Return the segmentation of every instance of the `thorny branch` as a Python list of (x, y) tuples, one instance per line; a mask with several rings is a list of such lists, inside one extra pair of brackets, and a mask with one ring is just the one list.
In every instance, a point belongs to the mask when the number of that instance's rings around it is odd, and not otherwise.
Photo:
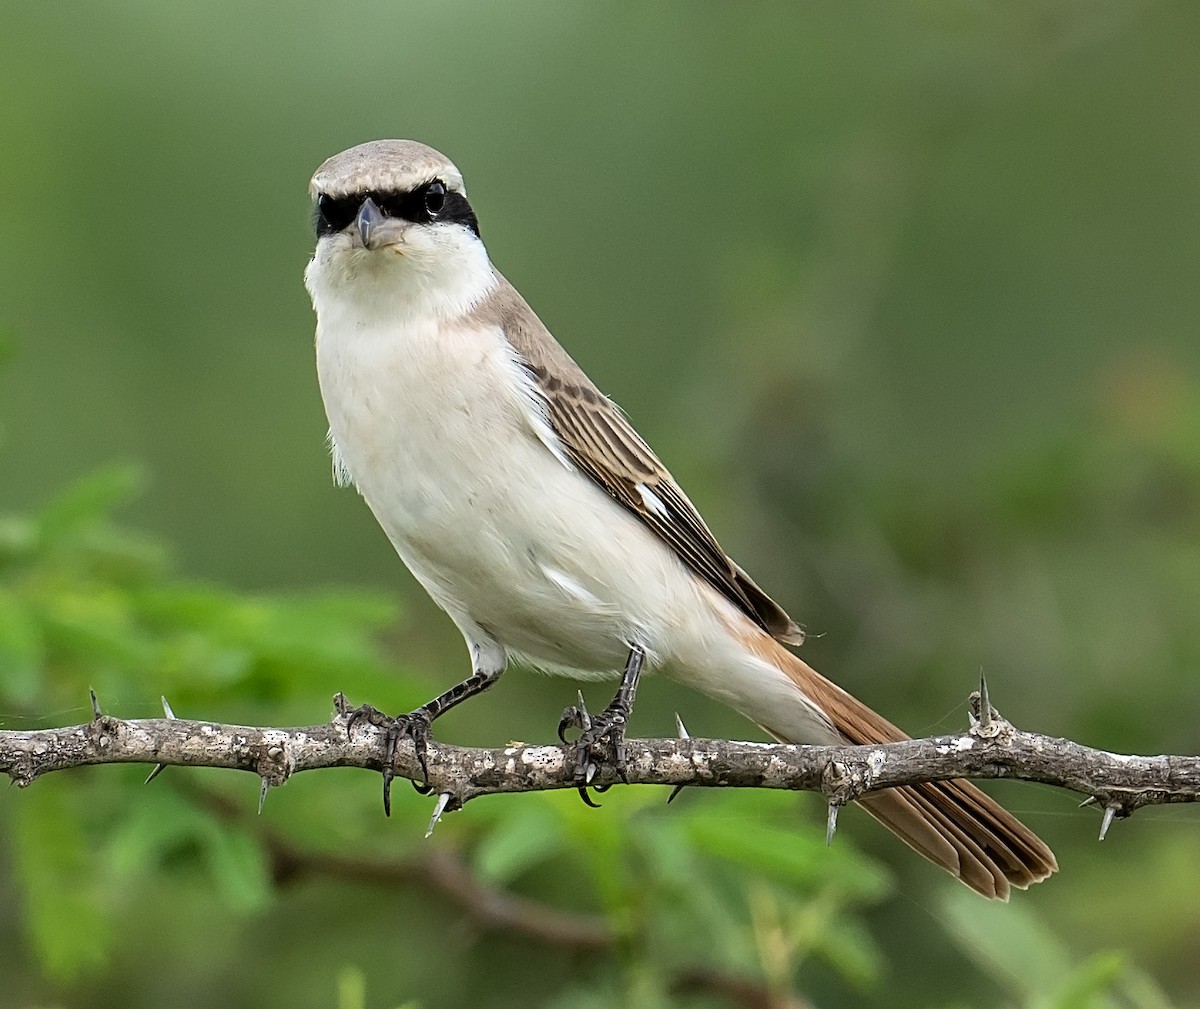
[[(1114, 818), (1128, 816), (1143, 805), (1200, 800), (1200, 757), (1123, 755), (1094, 749), (1075, 742), (1017, 730), (993, 709), (984, 684), (972, 697), (971, 727), (964, 733), (876, 746), (817, 747), (691, 739), (680, 721), (677, 740), (625, 740), (630, 784), (784, 788), (822, 792), (830, 806), (830, 834), (840, 806), (878, 788), (951, 778), (1018, 778), (1072, 789), (1103, 808), (1102, 839)], [(165, 765), (222, 767), (252, 771), (262, 779), (261, 797), (299, 771), (338, 766), (383, 770), (383, 730), (361, 721), (347, 734), (348, 704), (339, 693), (333, 720), (321, 725), (282, 729), (247, 727), (177, 719), (164, 699), (165, 719), (123, 720), (104, 714), (93, 696), (93, 719), (82, 725), (53, 729), (0, 732), (0, 770), (23, 788), (47, 772), (94, 764), (142, 763), (155, 764), (150, 779)], [(316, 874), (387, 885), (420, 885), (441, 894), (463, 910), (470, 922), (485, 930), (500, 929), (567, 949), (593, 954), (611, 947), (617, 938), (602, 918), (559, 911), (485, 885), (453, 852), (437, 849), (402, 860), (375, 860), (299, 849), (264, 830), (262, 839), (277, 883), (284, 884)], [(569, 747), (513, 744), (497, 749), (463, 748), (430, 740), (427, 757), (429, 787), (438, 794), (431, 830), (442, 813), (481, 795), (575, 787), (575, 759)], [(676, 994), (709, 993), (750, 1009), (806, 1009), (808, 1003), (788, 992), (775, 992), (754, 981), (698, 969), (679, 973), (672, 988)], [(424, 776), (409, 742), (395, 755), (394, 774), (419, 782)], [(592, 784), (602, 789), (619, 781), (610, 767), (598, 767)]]
[[(973, 721), (967, 732), (874, 746), (805, 746), (687, 738), (627, 740), (627, 783), (673, 786), (753, 787), (819, 791), (834, 810), (870, 790), (951, 778), (1011, 778), (1046, 783), (1079, 792), (1104, 809), (1103, 833), (1115, 817), (1126, 817), (1142, 806), (1200, 800), (1200, 757), (1123, 755), (1016, 729), (991, 708), (984, 691), (972, 695)], [(324, 724), (293, 728), (257, 728), (178, 719), (169, 711), (164, 719), (124, 720), (102, 713), (96, 704), (90, 722), (65, 728), (0, 732), (0, 770), (23, 788), (45, 773), (85, 765), (119, 763), (217, 767), (250, 771), (261, 777), (263, 794), (298, 772), (336, 766), (383, 770), (384, 732), (361, 720), (347, 736), (348, 703), (338, 694), (334, 719)], [(429, 787), (439, 796), (433, 819), (482, 795), (575, 787), (573, 754), (562, 746), (515, 743), (495, 749), (461, 747), (430, 740), (427, 755)], [(407, 741), (396, 754), (395, 774), (418, 782), (424, 776)], [(592, 784), (603, 789), (619, 782), (614, 771), (599, 766)]]

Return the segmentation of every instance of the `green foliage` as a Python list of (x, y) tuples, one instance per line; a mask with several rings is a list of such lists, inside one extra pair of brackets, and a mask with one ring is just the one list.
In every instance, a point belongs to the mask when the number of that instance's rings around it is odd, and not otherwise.
[(475, 852), (474, 866), (481, 879), (500, 885), (510, 884), (522, 874), (535, 870), (538, 866), (563, 853), (567, 843), (562, 819), (546, 803), (522, 803), (519, 808), (497, 820), (481, 841)]
[(949, 935), (997, 986), (1009, 992), (1014, 1005), (1027, 1009), (1168, 1009), (1170, 1003), (1151, 978), (1128, 962), (1128, 958), (1118, 952), (1099, 952), (1080, 962), (1071, 955), (1065, 943), (1033, 915), (1019, 905), (986, 906), (957, 891), (948, 893), (942, 903)]
[(395, 602), (380, 595), (344, 592), (275, 598), (242, 594), (171, 578), (165, 551), (149, 538), (130, 533), (111, 522), (112, 510), (134, 497), (142, 481), (136, 468), (113, 466), (83, 479), (31, 517), (0, 517), (0, 703), (28, 711), (33, 698), (78, 699), (90, 684), (105, 699), (145, 698), (147, 682), (176, 702), (237, 696), (283, 699), (312, 690), (326, 691), (338, 674), (357, 681), (386, 675), (372, 635), (395, 618)]
[(109, 953), (114, 935), (102, 901), (102, 877), (73, 804), (78, 799), (59, 789), (44, 789), (14, 810), (12, 855), (24, 889), (24, 918), (31, 943), (49, 975), (68, 980), (84, 970), (102, 965)]
[(797, 838), (794, 832), (786, 828), (763, 826), (748, 834), (740, 822), (705, 816), (690, 825), (688, 839), (698, 850), (709, 852), (758, 871), (769, 870), (772, 876), (780, 881), (809, 887), (819, 881), (824, 885), (837, 887), (852, 897), (868, 900), (879, 900), (888, 890), (886, 879), (879, 869), (868, 866), (842, 848), (825, 850), (824, 839), (809, 835)]
[(251, 835), (192, 801), (187, 801), (171, 791), (160, 790), (139, 799), (112, 831), (104, 847), (108, 875), (118, 886), (149, 870), (163, 870), (180, 858), (192, 860), (207, 873), (213, 885), (214, 895), (235, 914), (262, 911), (271, 899), (271, 881), (265, 855)]
[[(393, 618), (394, 604), (381, 597), (342, 593), (293, 598), (253, 597), (172, 578), (163, 548), (114, 524), (111, 513), (134, 496), (141, 482), (136, 469), (114, 466), (85, 478), (31, 516), (5, 516), (0, 525), (0, 710), (27, 712), (20, 724), (61, 723), (64, 710), (83, 717), (78, 702), (93, 684), (103, 699), (138, 710), (159, 690), (190, 707), (193, 697), (205, 697), (212, 715), (230, 695), (286, 702), (315, 688), (320, 697), (337, 672), (358, 679), (384, 675), (373, 633)], [(83, 782), (77, 777), (34, 788), (16, 807), (14, 837), (15, 863), (24, 893), (30, 937), (50, 975), (68, 979), (100, 964), (111, 954), (121, 915), (130, 911), (120, 898), (125, 888), (178, 862), (195, 867), (210, 881), (214, 897), (235, 914), (255, 913), (269, 905), (272, 888), (265, 856), (252, 835), (166, 788), (133, 795), (110, 780), (91, 783), (92, 801), (105, 804), (106, 815), (89, 829), (71, 809), (83, 801)]]

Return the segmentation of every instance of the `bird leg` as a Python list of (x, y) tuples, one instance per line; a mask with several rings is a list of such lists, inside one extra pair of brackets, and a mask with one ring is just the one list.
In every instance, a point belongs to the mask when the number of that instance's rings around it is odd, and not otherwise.
[(572, 727), (580, 728), (581, 734), (574, 744), (575, 771), (574, 780), (584, 802), (593, 806), (597, 805), (588, 796), (587, 789), (594, 777), (600, 762), (608, 757), (600, 751), (606, 742), (611, 747), (612, 765), (622, 780), (627, 781), (627, 754), (624, 739), (624, 734), (633, 706), (646, 652), (641, 645), (630, 645), (630, 650), (620, 685), (610, 704), (602, 712), (591, 716), (582, 704), (565, 709), (558, 727), (558, 734), (561, 741), (566, 744), (565, 729)]
[(411, 739), (423, 779), (421, 783), (414, 781), (412, 786), (423, 795), (430, 790), (426, 757), (431, 723), (451, 708), (491, 687), (504, 670), (477, 667), (472, 675), (413, 711), (393, 717), (387, 715), (370, 705), (363, 705), (348, 714), (346, 734), (351, 735), (354, 727), (361, 720), (385, 730), (385, 755), (383, 773), (383, 800), (385, 815), (390, 816), (390, 791), (398, 746), (403, 739)]

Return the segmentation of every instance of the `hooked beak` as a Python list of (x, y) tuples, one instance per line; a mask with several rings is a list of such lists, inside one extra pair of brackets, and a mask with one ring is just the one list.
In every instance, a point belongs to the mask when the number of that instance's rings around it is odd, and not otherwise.
[(366, 198), (360, 206), (355, 222), (355, 226), (364, 248), (371, 249), (372, 245), (371, 240), (372, 234), (386, 219), (382, 212), (372, 199)]

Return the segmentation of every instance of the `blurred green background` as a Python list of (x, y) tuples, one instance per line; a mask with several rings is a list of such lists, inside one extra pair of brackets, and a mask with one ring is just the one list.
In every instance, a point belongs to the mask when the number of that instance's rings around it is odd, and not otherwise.
[[(165, 692), (180, 715), (269, 725), (323, 721), (334, 689), (393, 711), (413, 706), (460, 677), (468, 661), (454, 628), (416, 588), (360, 501), (331, 484), (302, 273), (312, 244), (305, 184), (320, 160), (366, 138), (414, 137), (445, 151), (463, 170), (492, 258), (670, 465), (730, 552), (810, 630), (804, 657), (916, 734), (957, 729), (981, 668), (1001, 711), (1020, 726), (1113, 749), (1197, 753), (1200, 567), (1200, 7), (1191, 2), (553, 3), (160, 4), (136, 0), (53, 3), (7, 0), (0, 17), (0, 603), (0, 729), (84, 721), (89, 683), (114, 715), (152, 716)], [(651, 790), (610, 791), (599, 813), (564, 795), (481, 800), (420, 841), (431, 803), (404, 793), (385, 822), (373, 775), (328, 772), (291, 781), (254, 820), (255, 782), (231, 773), (170, 771), (144, 791), (139, 768), (106, 768), (50, 778), (0, 801), (0, 1003), (7, 1006), (693, 1006), (1200, 1006), (1200, 835), (1193, 810), (1147, 810), (1095, 843), (1099, 817), (1068, 794), (1026, 785), (993, 789), (1056, 847), (1062, 872), (1005, 908), (984, 906), (851, 812), (826, 851), (821, 803), (811, 797), (686, 793), (668, 810)], [(522, 671), (438, 724), (440, 736), (469, 744), (548, 739), (575, 686)], [(505, 934), (437, 888), (432, 860), (444, 856), (472, 880), (602, 924), (608, 938), (591, 946)], [(667, 735), (678, 710), (693, 734), (759, 738), (750, 724), (682, 687), (651, 681), (640, 695), (635, 732)]]

